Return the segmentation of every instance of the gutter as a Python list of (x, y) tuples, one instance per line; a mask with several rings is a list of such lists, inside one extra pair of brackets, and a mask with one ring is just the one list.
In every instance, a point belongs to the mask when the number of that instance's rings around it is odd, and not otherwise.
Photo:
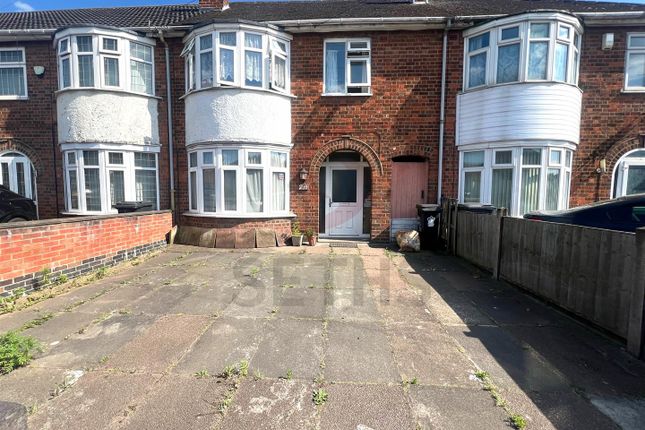
[(437, 204), (441, 204), (442, 198), (443, 163), (444, 147), (445, 119), (446, 89), (447, 57), (448, 33), (452, 25), (452, 22), (449, 18), (445, 26), (443, 36), (442, 56), (441, 75), (440, 113), (439, 130), (439, 144), (438, 167)]
[(174, 224), (176, 224), (175, 197), (174, 163), (174, 143), (172, 105), (172, 88), (170, 66), (170, 53), (167, 41), (164, 37), (163, 30), (159, 29), (158, 34), (160, 41), (164, 44), (165, 56), (166, 88), (167, 92), (166, 96), (167, 100), (166, 106), (167, 112), (168, 149), (169, 163), (169, 175), (170, 197), (170, 206)]

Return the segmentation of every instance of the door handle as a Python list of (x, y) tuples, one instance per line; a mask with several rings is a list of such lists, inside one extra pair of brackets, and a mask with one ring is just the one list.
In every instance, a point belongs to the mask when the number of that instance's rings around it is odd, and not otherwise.
[(332, 199), (329, 199), (329, 207), (333, 206), (332, 205)]
[(421, 199), (424, 199), (424, 190), (421, 190)]

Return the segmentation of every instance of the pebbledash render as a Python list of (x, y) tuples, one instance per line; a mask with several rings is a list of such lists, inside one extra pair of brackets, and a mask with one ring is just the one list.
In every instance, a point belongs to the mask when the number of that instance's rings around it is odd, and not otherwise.
[(146, 201), (155, 209), (173, 209), (175, 224), (213, 229), (220, 233), (272, 229), (281, 241), (289, 236), (293, 220), (327, 238), (346, 237), (388, 241), (396, 230), (416, 225), (416, 205), (454, 197), (465, 203), (504, 206), (513, 217), (538, 209), (555, 210), (645, 191), (645, 5), (603, 2), (539, 0), (469, 0), (441, 1), (369, 0), (247, 3), (222, 0), (200, 0), (200, 4), (0, 13), (0, 182), (12, 190), (36, 200), (41, 218), (112, 214), (119, 201)]

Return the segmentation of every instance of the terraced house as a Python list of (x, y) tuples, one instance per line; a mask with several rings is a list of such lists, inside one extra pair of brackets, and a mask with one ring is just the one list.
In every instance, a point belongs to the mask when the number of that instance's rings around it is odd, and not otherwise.
[(557, 0), (366, 0), (256, 3), (200, 0), (199, 4), (185, 5), (0, 13), (0, 178), (8, 187), (37, 201), (41, 218), (114, 213), (116, 201), (144, 200), (161, 209), (173, 208), (177, 224), (240, 231), (262, 227), (287, 236), (293, 219), (325, 236), (364, 237), (379, 241), (389, 240), (392, 230), (414, 221), (417, 203), (434, 203), (445, 197), (508, 208), (515, 217), (535, 209), (559, 209), (645, 190), (645, 5)]

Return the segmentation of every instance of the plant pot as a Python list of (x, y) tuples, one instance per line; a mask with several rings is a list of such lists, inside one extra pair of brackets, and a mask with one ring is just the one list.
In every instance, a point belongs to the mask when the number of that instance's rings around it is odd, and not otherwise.
[(317, 242), (317, 236), (313, 235), (315, 236), (308, 237), (309, 246), (315, 246)]
[(300, 236), (292, 236), (292, 245), (295, 246), (299, 247), (302, 246), (303, 239), (303, 235), (298, 235)]

